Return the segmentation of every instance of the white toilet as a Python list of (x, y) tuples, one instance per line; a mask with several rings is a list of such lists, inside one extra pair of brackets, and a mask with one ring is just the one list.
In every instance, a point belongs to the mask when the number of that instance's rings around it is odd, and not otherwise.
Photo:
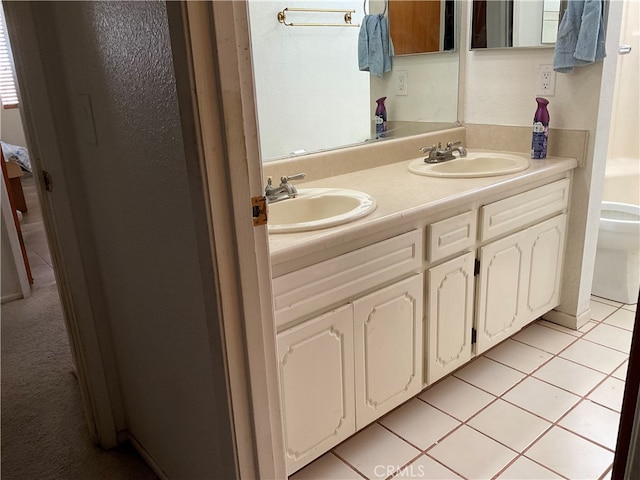
[(629, 204), (606, 201), (602, 203), (592, 294), (604, 298), (628, 304), (633, 304), (637, 302), (640, 285), (640, 206)]

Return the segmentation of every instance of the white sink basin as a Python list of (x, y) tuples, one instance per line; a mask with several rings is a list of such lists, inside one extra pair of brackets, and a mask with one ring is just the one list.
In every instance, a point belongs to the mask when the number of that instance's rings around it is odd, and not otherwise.
[(524, 157), (516, 155), (492, 152), (469, 152), (466, 157), (459, 158), (452, 160), (440, 163), (429, 164), (424, 162), (424, 157), (417, 158), (409, 164), (409, 171), (415, 174), (438, 177), (455, 178), (464, 178), (494, 176), (515, 173), (527, 169), (530, 164), (530, 160)]
[(303, 188), (298, 190), (298, 197), (282, 200), (268, 205), (268, 233), (289, 233), (314, 230), (331, 227), (351, 222), (367, 215), (375, 209), (376, 203), (372, 197), (363, 192), (348, 189), (326, 188)]

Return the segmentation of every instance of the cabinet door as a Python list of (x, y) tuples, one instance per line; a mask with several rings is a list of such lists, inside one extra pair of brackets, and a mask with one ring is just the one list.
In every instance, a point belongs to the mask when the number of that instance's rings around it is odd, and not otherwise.
[(351, 304), (285, 331), (278, 335), (279, 376), (287, 468), (289, 474), (308, 463), (355, 432), (353, 341), (353, 317)]
[(480, 248), (480, 269), (478, 283), (477, 333), (476, 350), (477, 355), (505, 339), (521, 328), (519, 308), (521, 304), (521, 300), (527, 288), (526, 282), (527, 256), (527, 246), (523, 244), (523, 231)]
[(469, 253), (428, 270), (427, 296), (426, 363), (427, 372), (426, 381), (430, 384), (464, 364), (471, 358), (472, 350), (471, 337), (473, 317), (474, 277), (474, 263), (475, 257), (474, 253)]
[(355, 369), (356, 375), (356, 425), (359, 429), (418, 393), (422, 387), (422, 306), (423, 276), (419, 274), (362, 298), (354, 302)]
[(533, 226), (513, 235), (492, 243), (480, 249), (480, 273), (478, 283), (478, 312), (476, 353), (480, 353), (501, 341), (558, 305), (562, 269), (566, 226), (566, 214), (562, 214)]
[(528, 272), (528, 285), (526, 301), (523, 309), (524, 323), (529, 323), (544, 314), (558, 305), (559, 299), (562, 268), (564, 255), (564, 243), (566, 227), (566, 215), (563, 214), (553, 218), (531, 228), (527, 233), (527, 240), (530, 245), (530, 254)]

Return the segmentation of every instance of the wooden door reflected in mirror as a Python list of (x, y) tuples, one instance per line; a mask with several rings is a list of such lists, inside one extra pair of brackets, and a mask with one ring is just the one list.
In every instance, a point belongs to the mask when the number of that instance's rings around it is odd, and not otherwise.
[(454, 0), (429, 1), (421, 0), (416, 1), (408, 0), (389, 0), (389, 28), (395, 51), (395, 55), (405, 55), (455, 50), (455, 26)]

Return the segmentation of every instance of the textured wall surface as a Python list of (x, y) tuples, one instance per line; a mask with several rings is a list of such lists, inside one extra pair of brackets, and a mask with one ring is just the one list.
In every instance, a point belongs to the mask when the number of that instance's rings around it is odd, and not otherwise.
[(165, 3), (160, 2), (55, 2), (39, 6), (36, 20), (40, 23), (46, 71), (58, 91), (52, 100), (64, 156), (64, 167), (78, 179), (71, 192), (78, 221), (95, 248), (94, 264), (106, 302), (127, 428), (170, 478), (225, 478), (234, 476), (229, 413), (215, 411), (226, 386), (221, 366), (215, 362), (219, 352), (211, 352), (209, 322), (205, 308), (205, 295), (216, 295), (203, 286), (201, 268), (212, 267), (199, 264), (196, 224), (206, 219), (194, 217), (187, 167), (180, 122)]

